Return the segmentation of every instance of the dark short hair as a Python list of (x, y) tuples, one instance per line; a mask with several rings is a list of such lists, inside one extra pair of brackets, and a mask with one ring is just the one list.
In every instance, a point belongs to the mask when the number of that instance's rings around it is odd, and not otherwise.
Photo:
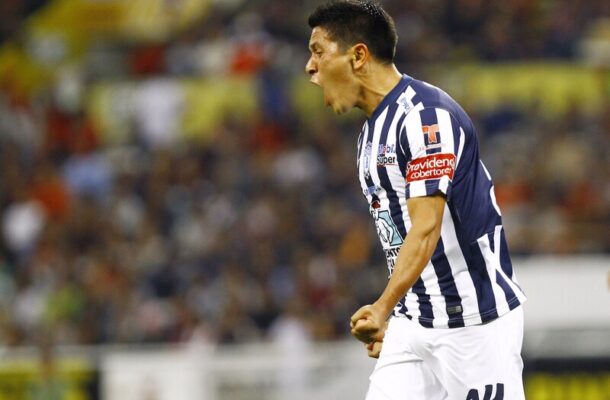
[(394, 60), (397, 38), (396, 28), (393, 20), (387, 12), (375, 1), (340, 0), (330, 2), (317, 7), (309, 17), (308, 21), (310, 28), (320, 27), (325, 29), (332, 40), (337, 42), (344, 47), (352, 46), (358, 43), (365, 43), (373, 56), (381, 62), (390, 63)]

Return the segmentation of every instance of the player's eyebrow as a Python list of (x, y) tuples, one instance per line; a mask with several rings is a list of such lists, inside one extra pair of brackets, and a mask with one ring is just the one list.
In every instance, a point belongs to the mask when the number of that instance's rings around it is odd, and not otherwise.
[(309, 48), (312, 52), (313, 51), (317, 48), (319, 48), (319, 45), (317, 41), (311, 41), (313, 42), (309, 43)]

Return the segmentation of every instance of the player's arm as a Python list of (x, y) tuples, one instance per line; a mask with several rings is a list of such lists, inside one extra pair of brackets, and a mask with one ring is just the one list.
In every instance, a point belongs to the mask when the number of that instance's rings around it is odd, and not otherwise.
[(385, 329), (385, 322), (395, 306), (406, 294), (419, 277), (432, 256), (439, 240), (445, 203), (445, 197), (441, 194), (431, 196), (410, 198), (407, 202), (408, 209), (412, 224), (411, 228), (398, 254), (393, 273), (383, 293), (375, 303), (360, 308), (351, 318), (352, 335), (364, 343), (369, 343), (382, 340)]
[(438, 194), (433, 196), (412, 198), (407, 201), (407, 205), (412, 224), (412, 226), (398, 255), (392, 276), (380, 298), (376, 302), (387, 318), (399, 300), (403, 298), (419, 277), (431, 258), (437, 246), (440, 236), (443, 214), (445, 206), (445, 196)]

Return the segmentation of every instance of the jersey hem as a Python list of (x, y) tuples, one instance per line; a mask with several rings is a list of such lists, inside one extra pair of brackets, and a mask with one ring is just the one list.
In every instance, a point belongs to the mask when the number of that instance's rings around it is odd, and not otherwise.
[(507, 301), (506, 305), (500, 307), (496, 307), (490, 310), (480, 313), (461, 318), (464, 324), (463, 326), (450, 327), (449, 324), (450, 320), (446, 317), (441, 320), (437, 318), (432, 319), (430, 318), (420, 316), (416, 316), (406, 313), (395, 312), (393, 316), (400, 317), (405, 317), (417, 320), (419, 324), (425, 327), (422, 323), (427, 323), (435, 328), (448, 329), (454, 329), (462, 327), (472, 326), (484, 324), (492, 321), (503, 316), (512, 310), (526, 302), (527, 298), (521, 300), (516, 296)]

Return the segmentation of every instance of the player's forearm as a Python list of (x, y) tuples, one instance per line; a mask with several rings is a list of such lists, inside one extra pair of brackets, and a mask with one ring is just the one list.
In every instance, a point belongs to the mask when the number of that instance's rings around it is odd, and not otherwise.
[(396, 261), (393, 273), (384, 291), (380, 297), (376, 302), (386, 314), (387, 317), (401, 298), (402, 299), (417, 280), (432, 256), (437, 245), (440, 235), (440, 224), (433, 223), (429, 223), (424, 226), (413, 226), (399, 252)]

